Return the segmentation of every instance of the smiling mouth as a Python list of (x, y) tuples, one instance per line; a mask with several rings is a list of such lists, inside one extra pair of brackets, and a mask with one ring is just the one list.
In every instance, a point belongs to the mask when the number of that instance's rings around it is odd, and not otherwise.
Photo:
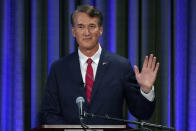
[(87, 40), (87, 41), (92, 39), (90, 38), (85, 38), (82, 40)]

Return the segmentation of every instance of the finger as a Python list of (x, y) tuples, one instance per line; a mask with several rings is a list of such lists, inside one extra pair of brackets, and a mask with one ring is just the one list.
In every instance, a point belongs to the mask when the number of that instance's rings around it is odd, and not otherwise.
[(135, 65), (134, 64), (135, 74), (138, 75), (139, 74), (139, 70), (137, 66)]
[(146, 56), (143, 64), (143, 68), (147, 68), (148, 64), (148, 56)]
[(150, 54), (149, 60), (148, 63), (148, 68), (151, 68), (152, 67), (153, 55), (154, 54)]
[(153, 71), (154, 71), (154, 70), (156, 63), (156, 57), (153, 57), (152, 67), (151, 67)]
[(160, 63), (157, 63), (155, 68), (154, 73), (157, 74), (159, 67)]

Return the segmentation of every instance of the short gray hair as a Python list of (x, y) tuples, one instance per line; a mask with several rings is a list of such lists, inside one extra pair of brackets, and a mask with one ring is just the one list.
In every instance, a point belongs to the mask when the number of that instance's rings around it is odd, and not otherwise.
[(100, 28), (103, 24), (103, 16), (101, 12), (96, 8), (90, 5), (82, 5), (78, 6), (76, 10), (71, 14), (71, 23), (73, 28), (74, 24), (74, 19), (76, 15), (78, 12), (82, 12), (87, 14), (91, 17), (97, 17), (98, 19), (98, 25)]

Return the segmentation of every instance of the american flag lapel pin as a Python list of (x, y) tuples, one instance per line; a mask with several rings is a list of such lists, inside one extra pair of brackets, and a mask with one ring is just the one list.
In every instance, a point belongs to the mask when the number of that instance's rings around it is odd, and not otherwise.
[(102, 65), (106, 65), (107, 63), (108, 62), (103, 62)]

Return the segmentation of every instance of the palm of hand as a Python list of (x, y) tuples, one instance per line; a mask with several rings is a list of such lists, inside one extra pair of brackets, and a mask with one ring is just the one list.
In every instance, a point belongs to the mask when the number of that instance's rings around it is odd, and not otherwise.
[(136, 78), (138, 83), (141, 87), (142, 90), (147, 93), (151, 90), (152, 86), (154, 83), (156, 79), (157, 73), (159, 67), (159, 63), (156, 63), (156, 57), (153, 57), (153, 54), (151, 54), (149, 60), (147, 55), (144, 61), (143, 68), (142, 66), (142, 70), (140, 73), (138, 67), (136, 66), (134, 66), (136, 75)]

